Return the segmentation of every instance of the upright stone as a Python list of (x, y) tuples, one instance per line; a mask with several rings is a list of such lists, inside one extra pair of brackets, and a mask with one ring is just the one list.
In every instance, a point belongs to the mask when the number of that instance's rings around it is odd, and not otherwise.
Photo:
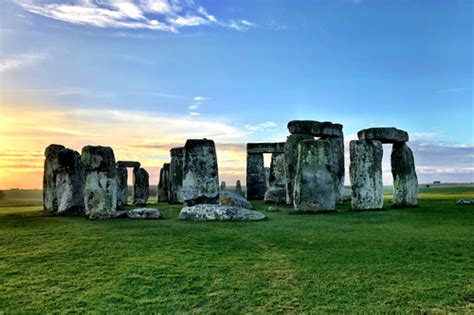
[(353, 210), (377, 210), (383, 208), (382, 162), (383, 149), (381, 141), (369, 140), (355, 140), (350, 142), (350, 157), (351, 161), (350, 168), (350, 177), (352, 188), (352, 194), (351, 201)]
[(284, 153), (273, 153), (270, 166), (269, 183), (269, 188), (265, 194), (264, 201), (267, 203), (282, 204), (286, 203), (286, 184), (285, 161), (285, 157)]
[(415, 169), (415, 164), (412, 150), (408, 147), (406, 143), (394, 143), (392, 148), (391, 161), (394, 188), (392, 208), (418, 207), (418, 202), (417, 198), (418, 192), (418, 184), (417, 175)]
[(331, 143), (326, 140), (302, 140), (298, 146), (298, 161), (294, 185), (294, 208), (296, 212), (317, 212), (334, 211), (336, 202), (334, 189), (333, 176), (331, 172), (332, 162)]
[(117, 209), (122, 209), (126, 204), (127, 206), (128, 198), (128, 175), (127, 168), (123, 166), (119, 166), (116, 168), (117, 178)]
[(247, 200), (263, 200), (266, 189), (266, 183), (263, 153), (247, 153), (247, 167), (246, 178)]
[(199, 204), (218, 204), (219, 200), (219, 190), (218, 169), (215, 145), (213, 140), (203, 139), (186, 140), (185, 149), (183, 179), (183, 197), (185, 206), (193, 206)]
[(286, 174), (287, 178), (286, 183), (286, 194), (287, 192), (286, 200), (287, 204), (293, 204), (294, 180), (295, 180), (296, 170), (298, 158), (298, 145), (301, 141), (306, 140), (312, 140), (313, 136), (306, 134), (291, 134), (287, 139), (284, 149), (286, 169)]
[(221, 191), (225, 191), (226, 189), (226, 182), (225, 181), (221, 181), (220, 189)]
[(117, 200), (117, 184), (115, 158), (112, 148), (100, 146), (85, 146), (82, 150), (81, 159), (84, 166), (86, 176), (84, 192), (84, 200), (86, 216), (95, 217), (106, 216), (107, 214), (116, 210)]
[(145, 169), (141, 168), (133, 168), (133, 205), (138, 206), (142, 206), (146, 205), (149, 197), (149, 174)]
[(179, 148), (172, 148), (170, 151), (171, 160), (170, 165), (170, 170), (169, 193), (169, 203), (183, 203), (183, 194), (182, 190), (183, 180), (183, 174), (184, 148), (182, 147)]
[(333, 162), (331, 170), (333, 175), (333, 179), (335, 188), (336, 198), (336, 204), (342, 204), (344, 200), (342, 200), (344, 189), (345, 164), (344, 147), (344, 137), (333, 137), (326, 139), (330, 142)]
[(242, 195), (243, 195), (242, 191), (241, 182), (242, 181), (238, 180), (236, 182), (236, 189), (235, 189), (237, 194)]
[(170, 173), (170, 163), (164, 163), (160, 171), (159, 182), (157, 189), (157, 202), (167, 202), (169, 201), (169, 197), (170, 191), (169, 193)]
[(58, 208), (58, 203), (56, 185), (56, 181), (57, 173), (59, 168), (58, 157), (58, 153), (65, 149), (65, 147), (61, 145), (51, 144), (46, 148), (44, 153), (45, 157), (43, 179), (43, 206), (45, 211), (56, 213)]

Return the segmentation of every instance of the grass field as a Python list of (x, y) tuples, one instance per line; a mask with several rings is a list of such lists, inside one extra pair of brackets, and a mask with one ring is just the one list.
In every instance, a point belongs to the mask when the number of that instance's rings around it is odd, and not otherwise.
[[(165, 313), (188, 312), (220, 313), (331, 312), (449, 312), (474, 313), (474, 206), (454, 206), (456, 199), (474, 197), (474, 186), (422, 188), (419, 209), (390, 210), (390, 203), (386, 202), (386, 211), (353, 213), (348, 211), (349, 204), (343, 205), (337, 215), (288, 215), (284, 206), (278, 213), (267, 213), (269, 220), (251, 223), (183, 222), (175, 220), (181, 206), (155, 205), (164, 212), (165, 220), (145, 221), (122, 219), (107, 221), (92, 221), (82, 218), (53, 217), (44, 215), (40, 206), (12, 206), (5, 203), (0, 209), (0, 313), (87, 312), (119, 313), (124, 312), (160, 312)], [(267, 207), (260, 202), (254, 205), (263, 212)]]

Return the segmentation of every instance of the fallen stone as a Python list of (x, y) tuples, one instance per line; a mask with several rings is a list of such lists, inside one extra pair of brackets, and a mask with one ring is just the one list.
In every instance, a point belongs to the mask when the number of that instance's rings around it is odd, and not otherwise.
[(252, 210), (231, 206), (220, 205), (210, 204), (199, 204), (194, 206), (181, 208), (182, 209), (179, 215), (179, 220), (207, 221), (257, 221), (265, 219), (267, 217), (265, 215), (259, 212)]
[(178, 148), (172, 148), (170, 151), (171, 160), (170, 165), (170, 170), (169, 193), (169, 203), (183, 203), (183, 194), (182, 190), (183, 180), (183, 170), (184, 154), (184, 150), (183, 146)]
[(286, 188), (271, 187), (265, 194), (264, 199), (265, 203), (268, 204), (286, 204), (286, 199), (287, 195)]
[(219, 200), (221, 205), (232, 206), (241, 207), (239, 208), (253, 209), (253, 207), (251, 203), (241, 195), (234, 193), (230, 191), (221, 191), (219, 195)]
[(169, 197), (170, 191), (169, 193), (170, 172), (170, 163), (164, 163), (160, 171), (159, 182), (157, 189), (157, 202), (167, 202), (169, 201)]
[(104, 220), (122, 218), (127, 218), (128, 216), (128, 211), (112, 211), (110, 212), (105, 212), (101, 213), (99, 212), (93, 213), (89, 215), (89, 219), (94, 220)]
[(142, 206), (146, 204), (148, 200), (149, 196), (149, 177), (148, 173), (145, 169), (141, 168), (134, 168), (133, 171), (133, 205), (138, 206)]
[(379, 210), (383, 208), (382, 160), (383, 150), (381, 141), (363, 140), (355, 140), (350, 142), (350, 157), (351, 161), (350, 168), (350, 179), (352, 187), (352, 193), (351, 204), (352, 210)]
[(358, 132), (358, 136), (359, 140), (376, 140), (386, 144), (386, 143), (409, 142), (409, 137), (407, 132), (393, 127), (380, 127), (378, 128), (371, 128), (362, 130)]
[(270, 206), (269, 208), (268, 206), (267, 212), (279, 212), (279, 209), (275, 207)]
[(128, 173), (126, 167), (117, 167), (116, 171), (117, 175), (117, 209), (122, 209), (128, 202)]
[(403, 208), (418, 207), (418, 183), (413, 154), (411, 149), (407, 145), (406, 143), (395, 143), (393, 145), (391, 157), (391, 164), (393, 179), (393, 184), (394, 188), (392, 208)]
[(291, 134), (305, 134), (310, 135), (314, 137), (342, 137), (342, 124), (334, 124), (330, 122), (323, 122), (308, 120), (294, 120), (289, 122), (287, 126)]
[(247, 156), (246, 187), (247, 191), (247, 200), (263, 200), (266, 189), (266, 182), (264, 162), (263, 158), (263, 154), (259, 153), (248, 153)]
[(139, 168), (141, 166), (140, 162), (134, 161), (117, 161), (116, 165), (117, 167), (134, 168)]
[(213, 140), (203, 139), (186, 140), (185, 149), (183, 179), (183, 198), (185, 206), (192, 206), (203, 203), (208, 204), (217, 204), (219, 201), (219, 190), (218, 169), (215, 145)]
[(135, 209), (128, 211), (127, 212), (127, 216), (131, 219), (162, 219), (162, 215), (160, 211), (160, 210), (153, 208), (137, 208), (139, 209)]
[(304, 140), (299, 143), (299, 151), (297, 168), (295, 180), (294, 193), (294, 208), (295, 212), (324, 212), (335, 211), (336, 202), (333, 178), (331, 171), (332, 161), (331, 145), (329, 141), (325, 140)]
[(461, 199), (456, 202), (456, 205), (474, 205), (474, 199)]

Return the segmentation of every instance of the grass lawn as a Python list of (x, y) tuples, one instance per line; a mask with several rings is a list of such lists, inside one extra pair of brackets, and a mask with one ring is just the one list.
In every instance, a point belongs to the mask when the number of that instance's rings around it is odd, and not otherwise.
[[(270, 220), (248, 223), (201, 222), (184, 222), (176, 220), (180, 207), (163, 204), (154, 205), (162, 210), (165, 220), (145, 221), (122, 219), (106, 221), (92, 221), (82, 218), (53, 217), (44, 215), (40, 206), (0, 206), (0, 313), (51, 312), (160, 312), (164, 313), (187, 312), (222, 313), (287, 312), (427, 312), (448, 311), (474, 313), (474, 206), (454, 206), (456, 199), (474, 197), (474, 185), (460, 187), (423, 188), (420, 197), (420, 209), (391, 210), (387, 195), (386, 211), (353, 213), (347, 211), (349, 204), (343, 205), (337, 215), (287, 215), (288, 208), (280, 207), (281, 213), (266, 213)], [(256, 208), (263, 211), (268, 207), (257, 201)]]

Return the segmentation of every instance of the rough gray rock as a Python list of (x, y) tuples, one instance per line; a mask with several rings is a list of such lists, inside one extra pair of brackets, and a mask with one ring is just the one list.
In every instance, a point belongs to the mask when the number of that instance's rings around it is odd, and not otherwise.
[(203, 203), (210, 204), (217, 204), (219, 201), (219, 184), (217, 159), (214, 141), (206, 139), (192, 139), (186, 141), (185, 148), (183, 179), (183, 198), (185, 206), (192, 206)]
[(268, 167), (264, 167), (265, 179), (265, 184), (266, 188), (265, 191), (269, 188), (269, 184), (270, 172), (270, 168)]
[(164, 163), (160, 171), (159, 182), (157, 189), (157, 202), (167, 202), (169, 201), (169, 197), (170, 191), (169, 193), (170, 173), (170, 163)]
[(241, 184), (240, 180), (237, 180), (236, 183), (236, 189), (235, 189), (237, 194), (242, 195), (243, 195)]
[(407, 145), (406, 143), (394, 143), (392, 149), (391, 160), (391, 164), (394, 188), (392, 208), (397, 208), (418, 207), (418, 183), (413, 154), (411, 149)]
[(220, 190), (222, 191), (226, 190), (226, 182), (224, 181), (222, 181), (220, 186)]
[(247, 156), (246, 186), (247, 192), (247, 200), (263, 200), (266, 189), (266, 185), (265, 170), (264, 165), (263, 154), (259, 153), (248, 153)]
[(314, 137), (342, 137), (342, 124), (334, 124), (330, 122), (323, 122), (308, 120), (294, 120), (289, 122), (287, 126), (291, 134), (306, 134), (310, 135)]
[(256, 211), (232, 206), (228, 206), (212, 204), (200, 204), (190, 207), (183, 207), (179, 215), (179, 220), (207, 221), (256, 221), (265, 219), (267, 217), (261, 213)]
[(286, 189), (287, 195), (286, 200), (287, 204), (293, 204), (294, 183), (298, 158), (298, 145), (301, 141), (306, 140), (310, 140), (314, 139), (313, 136), (306, 134), (293, 134), (287, 137), (285, 147), (285, 162), (286, 184)]
[(270, 187), (270, 189), (265, 193), (264, 200), (266, 204), (286, 204), (287, 192), (285, 187), (281, 188), (282, 187)]
[(141, 166), (140, 162), (134, 161), (117, 161), (116, 164), (117, 167), (134, 168), (139, 168)]
[(45, 151), (45, 158), (43, 181), (43, 200), (44, 210), (53, 213), (65, 215), (83, 215), (84, 201), (83, 194), (85, 178), (84, 170), (79, 153), (60, 145), (53, 145), (47, 147)]
[(407, 142), (409, 141), (409, 137), (407, 132), (393, 127), (379, 127), (377, 128), (370, 128), (362, 130), (358, 132), (358, 136), (359, 140), (375, 140), (379, 141), (383, 143), (388, 143)]
[(149, 174), (145, 169), (141, 168), (133, 168), (133, 205), (137, 206), (141, 206), (146, 205), (149, 197)]
[(350, 141), (350, 157), (351, 161), (350, 168), (350, 178), (352, 186), (352, 196), (351, 200), (352, 206), (352, 210), (378, 210), (383, 208), (382, 162), (383, 149), (381, 141), (363, 140)]
[(331, 145), (329, 141), (325, 140), (304, 140), (299, 143), (297, 171), (296, 172), (294, 192), (294, 208), (296, 212), (313, 212), (334, 211), (336, 201), (333, 178), (331, 171), (332, 161)]
[(271, 206), (269, 208), (268, 206), (267, 212), (279, 212), (278, 208)]
[(183, 194), (182, 190), (183, 180), (183, 173), (184, 151), (184, 147), (180, 147), (178, 148), (172, 148), (170, 151), (171, 160), (170, 165), (170, 171), (169, 194), (169, 203), (183, 203)]
[(91, 217), (104, 215), (109, 212), (113, 212), (116, 210), (117, 198), (117, 185), (115, 159), (114, 152), (110, 147), (96, 146), (85, 146), (82, 150), (81, 158), (84, 168), (86, 176), (84, 194), (85, 214)]
[(284, 148), (285, 142), (280, 142), (282, 143), (247, 143), (247, 153), (282, 153), (284, 152)]
[(335, 188), (336, 198), (336, 204), (343, 204), (342, 197), (344, 189), (345, 164), (344, 147), (344, 137), (332, 137), (327, 139), (331, 146), (332, 157), (333, 163), (332, 162), (331, 172), (333, 176), (333, 180)]
[(474, 199), (461, 199), (456, 202), (456, 205), (474, 205)]
[(253, 207), (251, 203), (241, 195), (234, 193), (230, 191), (220, 191), (219, 198), (219, 200), (221, 205), (234, 206), (249, 209), (253, 209)]
[(121, 218), (127, 218), (128, 216), (128, 211), (112, 211), (110, 212), (102, 212), (92, 213), (89, 215), (89, 219), (94, 220), (103, 220)]
[(128, 211), (127, 212), (127, 216), (131, 219), (162, 219), (162, 215), (160, 211), (160, 210), (153, 208), (138, 208)]
[(269, 188), (284, 188), (286, 184), (285, 161), (285, 157), (284, 153), (273, 153), (271, 159), (269, 178)]
[(127, 168), (125, 167), (117, 167), (116, 171), (117, 175), (117, 209), (122, 209), (128, 202), (128, 175)]

